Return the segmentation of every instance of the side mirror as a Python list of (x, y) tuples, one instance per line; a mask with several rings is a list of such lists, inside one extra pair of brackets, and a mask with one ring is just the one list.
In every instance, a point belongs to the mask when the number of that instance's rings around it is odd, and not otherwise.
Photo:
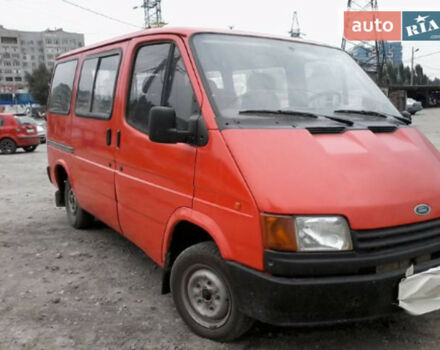
[(166, 143), (170, 144), (182, 142), (183, 143), (194, 143), (195, 132), (191, 130), (177, 130), (176, 125), (176, 117), (175, 110), (170, 107), (156, 106), (151, 108), (149, 118), (149, 137), (152, 142), (161, 143)]

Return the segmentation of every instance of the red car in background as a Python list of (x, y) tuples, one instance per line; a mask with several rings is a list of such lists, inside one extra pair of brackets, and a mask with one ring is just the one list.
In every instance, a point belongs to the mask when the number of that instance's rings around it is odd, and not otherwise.
[(0, 154), (14, 154), (17, 148), (23, 148), (25, 152), (32, 152), (36, 149), (40, 142), (40, 138), (37, 131), (35, 124), (31, 118), (24, 116), (15, 116), (12, 114), (0, 114)]

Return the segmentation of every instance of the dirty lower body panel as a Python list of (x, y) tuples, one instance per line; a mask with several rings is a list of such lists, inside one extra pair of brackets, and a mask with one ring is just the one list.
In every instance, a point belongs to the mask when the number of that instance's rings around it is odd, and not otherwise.
[[(261, 321), (277, 325), (306, 325), (329, 324), (375, 318), (399, 311), (398, 293), (400, 281), (405, 277), (406, 268), (377, 274), (332, 277), (328, 276), (298, 278), (273, 276), (248, 268), (233, 262), (228, 262), (229, 271), (235, 286), (235, 292), (239, 301), (242, 312)], [(417, 266), (416, 272), (424, 271), (434, 266), (440, 266), (440, 259)]]

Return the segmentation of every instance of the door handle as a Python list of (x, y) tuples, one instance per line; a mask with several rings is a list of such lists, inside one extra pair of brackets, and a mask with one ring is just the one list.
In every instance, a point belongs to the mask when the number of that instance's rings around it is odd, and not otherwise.
[(109, 146), (111, 145), (112, 133), (112, 131), (109, 127), (106, 132), (106, 145)]
[(116, 147), (119, 148), (120, 148), (121, 136), (121, 131), (119, 130), (117, 130), (116, 135)]

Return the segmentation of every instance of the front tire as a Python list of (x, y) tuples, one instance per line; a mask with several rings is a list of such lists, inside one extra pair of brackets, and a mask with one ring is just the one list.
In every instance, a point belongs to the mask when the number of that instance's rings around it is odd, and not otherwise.
[(36, 150), (37, 146), (38, 145), (34, 145), (30, 146), (27, 146), (23, 147), (24, 151), (30, 153), (28, 152), (32, 152)]
[(234, 294), (225, 264), (214, 242), (202, 242), (188, 248), (179, 255), (173, 265), (171, 273), (171, 290), (176, 307), (180, 315), (193, 332), (202, 337), (224, 342), (236, 339), (251, 328), (254, 321), (239, 311), (238, 302)]
[(16, 144), (13, 139), (7, 138), (5, 138), (0, 141), (0, 153), (5, 154), (12, 154), (16, 152), (17, 145)]
[(65, 190), (64, 194), (66, 211), (69, 223), (76, 229), (84, 229), (90, 227), (94, 221), (94, 217), (83, 209), (81, 208), (79, 204), (72, 188), (71, 187), (69, 180), (66, 180), (65, 185)]

